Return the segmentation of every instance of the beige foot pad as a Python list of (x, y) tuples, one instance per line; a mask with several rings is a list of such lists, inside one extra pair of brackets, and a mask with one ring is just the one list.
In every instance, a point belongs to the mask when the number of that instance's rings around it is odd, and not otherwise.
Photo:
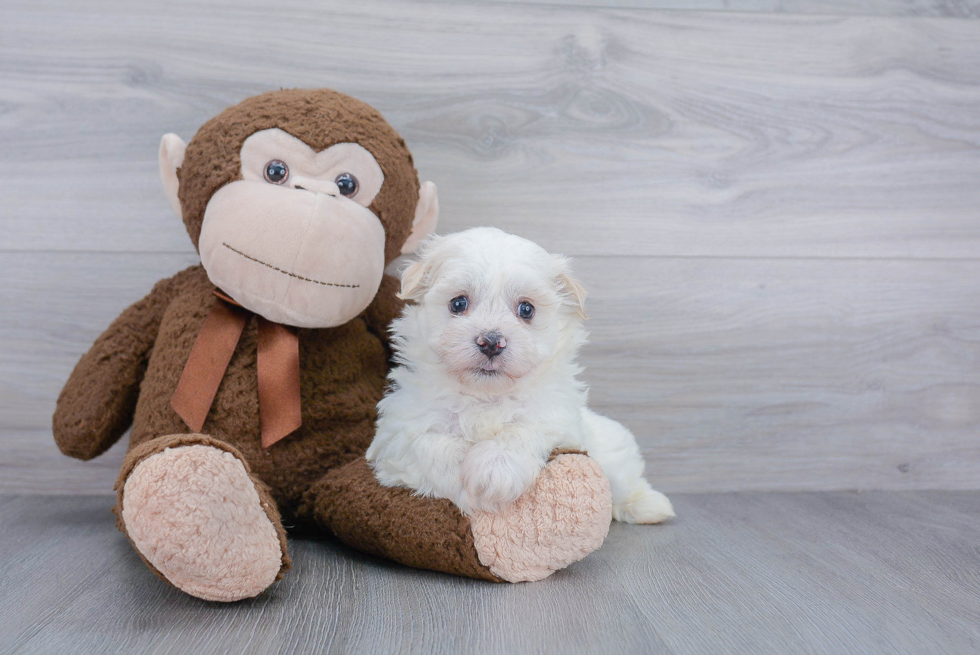
[(256, 596), (275, 581), (282, 565), (282, 551), (276, 529), (264, 511), (258, 494), (242, 463), (233, 454), (208, 446), (194, 445), (166, 449), (141, 461), (127, 479), (124, 487), (122, 516), (128, 534), (141, 554), (172, 584), (189, 594), (207, 600), (230, 602)]
[(532, 488), (519, 498), (514, 505), (500, 513), (479, 513), (470, 517), (475, 546), (481, 562), (496, 576), (510, 582), (537, 581), (581, 559), (601, 546), (608, 531), (611, 520), (611, 495), (608, 481), (597, 463), (585, 455), (563, 454), (552, 460), (542, 472)]

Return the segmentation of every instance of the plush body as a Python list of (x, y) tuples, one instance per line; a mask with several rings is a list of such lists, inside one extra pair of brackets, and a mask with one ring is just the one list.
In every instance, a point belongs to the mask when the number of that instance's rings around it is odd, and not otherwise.
[(611, 485), (614, 518), (635, 523), (659, 523), (674, 515), (671, 503), (642, 477), (644, 463), (634, 436), (623, 426), (586, 408), (587, 392), (576, 357), (587, 336), (583, 326), (585, 292), (571, 275), (567, 259), (549, 254), (531, 241), (491, 228), (476, 228), (432, 239), (424, 245), (421, 259), (405, 272), (402, 294), (415, 300), (391, 326), (398, 365), (390, 374), (391, 391), (379, 404), (378, 430), (366, 455), (382, 485), (407, 487), (424, 496), (450, 499), (466, 514), (501, 511), (520, 497), (539, 475), (554, 448), (585, 451), (601, 466)]
[[(389, 361), (383, 336), (390, 316), (401, 304), (392, 296), (398, 282), (389, 276), (374, 304), (362, 315), (337, 328), (299, 329), (303, 426), (270, 449), (262, 449), (258, 438), (259, 424), (256, 366), (256, 318), (249, 319), (201, 432), (234, 446), (248, 462), (252, 472), (269, 486), (282, 513), (292, 522), (308, 517), (300, 509), (303, 492), (331, 469), (354, 459), (364, 452), (373, 435), (376, 402), (383, 392)], [(120, 357), (114, 337), (137, 328), (156, 336), (152, 344), (147, 337), (140, 352), (131, 355), (145, 361), (132, 418), (131, 449), (161, 436), (186, 432), (187, 427), (169, 404), (187, 359), (215, 298), (215, 288), (199, 264), (157, 284), (149, 296), (126, 312), (94, 348), (99, 353), (105, 344), (108, 356)], [(97, 368), (89, 380), (73, 375), (73, 386), (95, 392), (106, 382)], [(68, 454), (87, 459), (98, 453), (80, 448), (88, 443), (63, 445)], [(66, 405), (72, 400), (66, 393), (59, 404), (78, 420), (78, 409)], [(65, 434), (67, 427), (58, 426), (57, 435)], [(124, 412), (117, 417), (120, 422), (125, 420)], [(62, 409), (57, 418), (68, 416)]]
[[(433, 184), (420, 185), (406, 144), (373, 108), (345, 95), (324, 89), (278, 91), (247, 99), (206, 123), (186, 146), (175, 134), (163, 137), (159, 159), (165, 191), (203, 262), (157, 284), (147, 296), (124, 311), (79, 361), (59, 398), (53, 421), (55, 441), (65, 454), (86, 460), (102, 454), (132, 426), (129, 450), (116, 484), (118, 525), (153, 571), (185, 592), (207, 600), (232, 601), (256, 596), (284, 574), (290, 564), (284, 522), (336, 536), (356, 548), (410, 565), (495, 581), (537, 580), (598, 548), (609, 522), (608, 484), (593, 461), (579, 454), (559, 454), (511, 512), (465, 516), (447, 500), (426, 499), (378, 484), (364, 460), (389, 368), (388, 324), (402, 308), (396, 280), (380, 272), (401, 253), (409, 252), (434, 228), (438, 207)], [(287, 415), (296, 402), (299, 424), (277, 433), (266, 419)], [(284, 392), (295, 379), (298, 398)], [(228, 323), (228, 316), (240, 317), (242, 329)], [(203, 412), (198, 421), (187, 402)], [(564, 519), (542, 521), (558, 512)]]

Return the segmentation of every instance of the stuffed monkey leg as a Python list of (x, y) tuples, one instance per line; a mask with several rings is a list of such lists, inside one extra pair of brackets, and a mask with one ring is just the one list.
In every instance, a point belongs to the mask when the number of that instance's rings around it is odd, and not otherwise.
[(119, 529), (126, 534), (143, 560), (157, 575), (188, 594), (207, 600), (230, 602), (256, 596), (281, 577), (290, 565), (286, 537), (275, 501), (264, 483), (254, 477), (241, 454), (229, 444), (201, 434), (178, 434), (156, 438), (138, 445), (128, 453), (116, 484), (118, 497), (115, 511)]
[(351, 547), (411, 566), (497, 582), (538, 581), (591, 553), (603, 543), (611, 521), (611, 499), (608, 481), (595, 461), (580, 453), (556, 453), (534, 484), (515, 504), (498, 514), (478, 513), (466, 518), (449, 500), (418, 497), (407, 489), (381, 486), (363, 457), (330, 472), (307, 492), (306, 503), (317, 522)]

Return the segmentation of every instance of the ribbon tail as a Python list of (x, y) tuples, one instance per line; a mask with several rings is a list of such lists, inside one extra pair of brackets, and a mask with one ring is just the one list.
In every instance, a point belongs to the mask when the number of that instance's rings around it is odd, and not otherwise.
[(248, 319), (248, 313), (240, 307), (236, 307), (220, 300), (216, 300), (197, 338), (182, 372), (181, 377), (171, 401), (171, 406), (192, 431), (200, 433), (209, 412), (220, 384)]
[(302, 423), (301, 412), (299, 338), (294, 328), (271, 322), (258, 316), (258, 347), (257, 352), (258, 386), (262, 448), (268, 448), (300, 427)]

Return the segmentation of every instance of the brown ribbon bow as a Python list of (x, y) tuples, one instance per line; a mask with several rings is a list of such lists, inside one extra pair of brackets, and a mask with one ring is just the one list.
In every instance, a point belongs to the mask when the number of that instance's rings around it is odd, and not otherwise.
[[(216, 300), (195, 342), (171, 401), (171, 406), (190, 428), (197, 433), (201, 430), (212, 405), (217, 391), (251, 313), (225, 294), (215, 290)], [(268, 448), (301, 426), (299, 340), (295, 328), (269, 321), (258, 315), (257, 363), (258, 385), (262, 448)]]

